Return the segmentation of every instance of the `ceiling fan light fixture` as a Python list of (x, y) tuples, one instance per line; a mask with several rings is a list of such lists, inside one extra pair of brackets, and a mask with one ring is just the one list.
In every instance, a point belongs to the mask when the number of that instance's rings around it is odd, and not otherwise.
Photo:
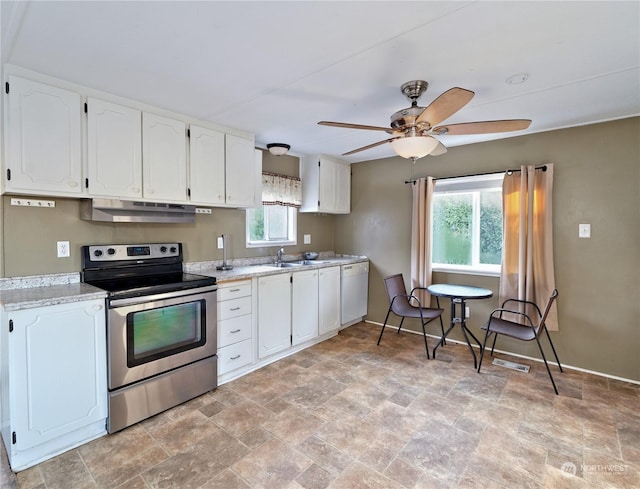
[(290, 149), (290, 145), (283, 143), (269, 143), (268, 145), (267, 143), (267, 148), (271, 154), (277, 156), (281, 156), (287, 153)]
[(410, 159), (414, 161), (431, 153), (438, 145), (438, 140), (429, 136), (408, 136), (394, 139), (391, 143), (394, 150), (398, 155), (404, 158)]

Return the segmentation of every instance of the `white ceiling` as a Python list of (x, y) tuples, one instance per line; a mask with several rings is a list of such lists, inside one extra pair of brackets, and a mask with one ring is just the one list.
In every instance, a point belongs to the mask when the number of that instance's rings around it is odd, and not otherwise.
[[(58, 2), (1, 2), (2, 36), (2, 61), (75, 83), (255, 134), (259, 147), (271, 142), (289, 142), (295, 155), (320, 153), (336, 155), (389, 137), (386, 133), (318, 126), (320, 119), (388, 127), (390, 114), (410, 105), (398, 87), (408, 80), (423, 79), (431, 85), (418, 104), (425, 107), (442, 92), (457, 85), (477, 93), (470, 103), (446, 121), (450, 123), (527, 117), (534, 121), (527, 131), (496, 135), (439, 137), (447, 147), (640, 115), (640, 1), (575, 2), (345, 1), (270, 1)], [(343, 159), (354, 162), (393, 156), (391, 145), (387, 144)], [(504, 80), (517, 73), (528, 73), (527, 82), (510, 86)]]

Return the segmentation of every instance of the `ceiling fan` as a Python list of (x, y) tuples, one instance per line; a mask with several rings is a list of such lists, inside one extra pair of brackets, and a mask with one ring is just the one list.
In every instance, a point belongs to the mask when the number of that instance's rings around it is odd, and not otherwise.
[(457, 87), (452, 88), (443, 93), (426, 107), (418, 107), (418, 100), (428, 87), (428, 82), (421, 80), (415, 80), (402, 84), (401, 92), (411, 101), (411, 106), (400, 110), (391, 115), (390, 127), (383, 127), (348, 123), (325, 121), (318, 121), (318, 125), (388, 132), (393, 137), (344, 153), (345, 156), (376, 147), (390, 142), (397, 154), (413, 161), (428, 154), (435, 156), (445, 153), (448, 149), (434, 136), (483, 134), (523, 130), (529, 127), (531, 120), (523, 119), (471, 122), (445, 125), (437, 125), (464, 107), (474, 96), (475, 92)]

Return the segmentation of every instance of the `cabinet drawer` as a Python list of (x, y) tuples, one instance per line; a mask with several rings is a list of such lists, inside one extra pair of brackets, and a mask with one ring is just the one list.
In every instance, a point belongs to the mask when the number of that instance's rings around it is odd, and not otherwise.
[(231, 299), (248, 296), (252, 295), (251, 294), (251, 282), (243, 282), (227, 287), (219, 287), (217, 293), (217, 297), (218, 301), (225, 301)]
[(218, 374), (221, 375), (233, 370), (251, 363), (252, 359), (251, 351), (252, 345), (251, 338), (237, 343), (218, 349)]
[(251, 303), (252, 305), (251, 296), (225, 301), (217, 303), (217, 313), (218, 321), (220, 321), (251, 313)]
[(252, 315), (245, 315), (223, 320), (218, 322), (218, 348), (224, 347), (251, 337), (251, 323)]

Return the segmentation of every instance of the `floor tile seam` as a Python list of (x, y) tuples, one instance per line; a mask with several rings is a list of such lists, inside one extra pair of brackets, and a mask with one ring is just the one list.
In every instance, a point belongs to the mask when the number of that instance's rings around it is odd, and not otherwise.
[[(79, 449), (76, 448), (75, 450), (86, 472), (89, 476), (95, 485), (96, 488), (100, 489), (101, 486), (98, 483), (92, 472), (89, 468), (84, 457)], [(48, 488), (48, 484), (46, 484), (46, 479), (44, 478), (44, 474), (41, 475), (43, 475), (42, 479), (45, 483), (45, 487)]]
[[(473, 455), (482, 460), (486, 462), (498, 464), (502, 469), (504, 469), (507, 471), (513, 471), (513, 464), (507, 464), (503, 463), (500, 459), (496, 459), (487, 457), (482, 454), (477, 454), (474, 449)], [(539, 474), (536, 476), (531, 475), (528, 471), (526, 476), (528, 480), (532, 482), (537, 488), (543, 489), (544, 485), (540, 479)], [(496, 472), (492, 471), (489, 474), (488, 479), (500, 485), (503, 481), (497, 479), (491, 476)], [(461, 475), (465, 476), (469, 467), (471, 459), (468, 459), (464, 469)]]

